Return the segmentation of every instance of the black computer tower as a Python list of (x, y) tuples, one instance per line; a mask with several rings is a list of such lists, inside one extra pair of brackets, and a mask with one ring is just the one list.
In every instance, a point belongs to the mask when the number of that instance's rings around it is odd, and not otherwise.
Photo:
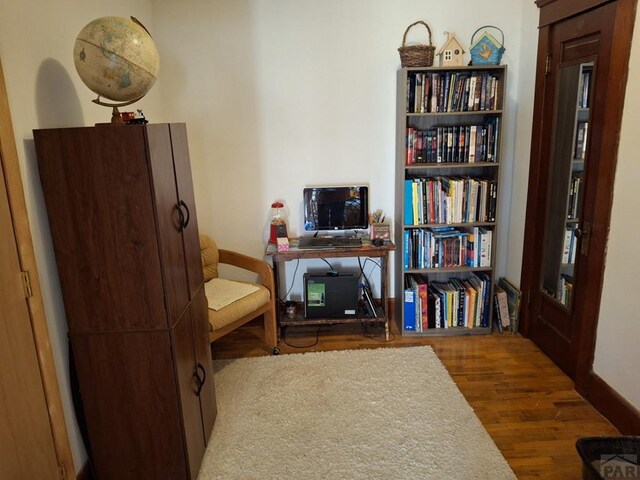
[(351, 274), (337, 274), (331, 271), (331, 274), (318, 274), (304, 273), (304, 318), (336, 318), (353, 317), (357, 315), (359, 294), (358, 284), (359, 278)]

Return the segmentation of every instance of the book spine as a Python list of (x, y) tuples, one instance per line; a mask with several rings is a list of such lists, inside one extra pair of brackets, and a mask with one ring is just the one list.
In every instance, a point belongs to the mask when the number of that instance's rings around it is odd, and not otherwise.
[(410, 178), (405, 180), (404, 197), (404, 225), (413, 225), (413, 217), (412, 196), (413, 182)]
[(406, 331), (415, 331), (416, 328), (415, 323), (415, 292), (411, 289), (405, 289), (404, 294), (404, 322), (403, 329)]

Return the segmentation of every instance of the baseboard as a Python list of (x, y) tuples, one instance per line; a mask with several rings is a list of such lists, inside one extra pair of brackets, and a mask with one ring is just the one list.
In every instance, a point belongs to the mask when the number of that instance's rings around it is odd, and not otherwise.
[(640, 435), (640, 411), (631, 404), (601, 378), (595, 373), (592, 370), (589, 374), (588, 392), (586, 396), (588, 401), (603, 415), (624, 435)]
[(82, 467), (78, 473), (76, 478), (78, 479), (76, 480), (95, 480), (95, 477), (93, 473), (93, 470), (89, 461), (87, 461)]

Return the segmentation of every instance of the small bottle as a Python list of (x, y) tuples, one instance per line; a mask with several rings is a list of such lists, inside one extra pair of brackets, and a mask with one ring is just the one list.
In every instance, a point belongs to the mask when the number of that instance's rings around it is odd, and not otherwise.
[(277, 238), (287, 238), (286, 214), (283, 202), (274, 202), (271, 206), (271, 215), (270, 236), (269, 243), (273, 244), (277, 243)]

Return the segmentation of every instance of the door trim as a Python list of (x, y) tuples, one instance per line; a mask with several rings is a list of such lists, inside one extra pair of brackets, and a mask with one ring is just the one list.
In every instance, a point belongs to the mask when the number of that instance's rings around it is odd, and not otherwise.
[(43, 384), (58, 465), (63, 468), (67, 479), (75, 478), (75, 472), (56, 371), (51, 346), (35, 257), (24, 194), (16, 145), (2, 67), (0, 61), (0, 167), (3, 168), (9, 201), (9, 209), (11, 213), (21, 269), (29, 273), (32, 295), (27, 302)]

